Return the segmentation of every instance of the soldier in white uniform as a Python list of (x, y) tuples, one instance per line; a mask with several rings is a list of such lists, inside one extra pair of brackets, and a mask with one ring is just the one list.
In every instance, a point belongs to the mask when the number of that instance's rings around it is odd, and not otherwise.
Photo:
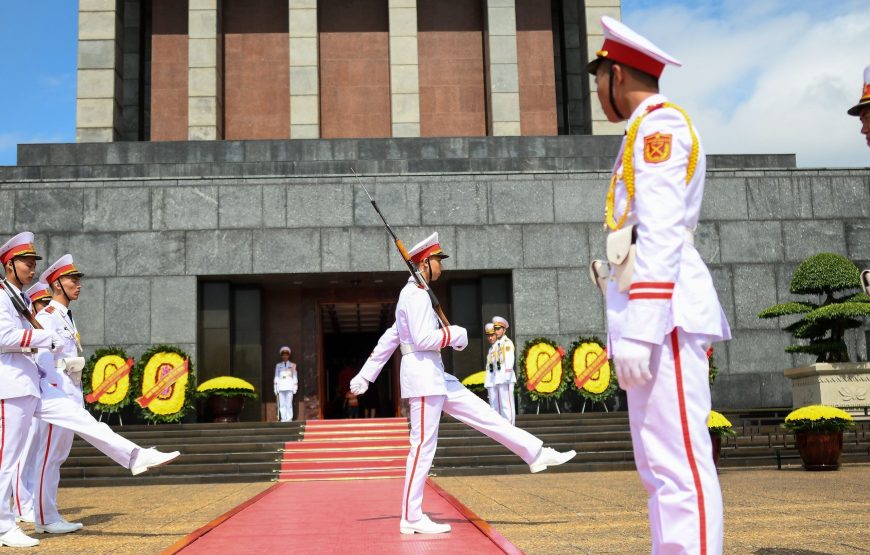
[[(63, 347), (52, 356), (49, 352), (40, 354), (40, 365), (45, 373), (44, 380), (61, 391), (78, 406), (84, 406), (81, 384), (81, 373), (84, 363), (79, 334), (69, 304), (79, 299), (82, 273), (78, 271), (71, 255), (66, 254), (51, 265), (41, 274), (40, 281), (48, 284), (52, 291), (52, 299), (47, 307), (37, 313), (36, 318), (43, 328), (54, 332), (64, 340)], [(57, 506), (57, 492), (60, 479), (60, 467), (69, 455), (75, 435), (73, 431), (39, 420), (32, 450), (37, 463), (31, 470), (34, 474), (34, 512), (37, 532), (50, 533), (69, 533), (83, 528), (82, 523), (70, 523), (60, 516)]]
[(282, 346), (279, 351), (282, 360), (276, 365), (274, 383), (274, 389), (278, 404), (279, 420), (283, 422), (288, 422), (293, 420), (293, 397), (298, 389), (298, 375), (295, 363), (290, 362), (291, 350), (288, 346)]
[(514, 392), (514, 388), (516, 381), (516, 374), (514, 370), (515, 362), (515, 347), (513, 341), (505, 335), (509, 323), (504, 317), (496, 316), (491, 320), (496, 333), (496, 354), (498, 362), (498, 370), (495, 375), (495, 387), (497, 398), (498, 412), (506, 419), (514, 425), (516, 412)]
[[(34, 523), (35, 519), (33, 508), (33, 494), (34, 486), (32, 469), (35, 468), (36, 450), (31, 448), (32, 443), (38, 427), (39, 420), (32, 419), (27, 439), (22, 451), (23, 456), (17, 464), (15, 481), (13, 485), (13, 510), (17, 522)], [(50, 303), (52, 296), (51, 291), (45, 282), (39, 281), (24, 292), (30, 301), (33, 315), (45, 308)]]
[[(402, 501), (400, 532), (404, 534), (422, 533), (433, 534), (448, 532), (451, 525), (432, 522), (422, 511), (422, 498), (426, 479), (437, 447), (438, 429), (442, 411), (467, 424), (497, 441), (522, 458), (534, 473), (565, 462), (577, 455), (573, 450), (564, 454), (543, 446), (541, 440), (507, 422), (478, 397), (465, 388), (457, 378), (445, 372), (440, 351), (448, 346), (460, 351), (467, 346), (467, 334), (464, 328), (454, 325), (442, 327), (426, 291), (411, 277), (400, 294), (396, 309), (396, 322), (381, 337), (375, 349), (359, 373), (351, 381), (351, 390), (356, 394), (364, 394), (397, 347), (402, 353), (400, 380), (402, 397), (409, 399), (411, 428), (410, 443)], [(447, 257), (437, 240), (439, 236), (435, 233), (410, 249), (409, 255), (427, 283), (437, 280), (442, 272), (441, 260)]]
[(712, 342), (730, 339), (730, 331), (710, 275), (693, 243), (693, 231), (698, 223), (705, 178), (705, 155), (698, 136), (685, 111), (658, 93), (658, 79), (666, 65), (681, 65), (675, 59), (618, 21), (603, 16), (604, 44), (587, 68), (596, 79), (598, 97), (609, 122), (627, 121), (627, 132), (614, 168), (605, 209), (609, 273), (595, 262), (596, 278), (606, 297), (609, 348), (620, 385), (627, 391), (631, 431), (636, 465), (642, 481), (649, 494), (648, 507), (654, 553), (721, 554), (723, 538), (723, 505), (706, 422), (711, 408), (706, 349)]
[(486, 355), (485, 376), (485, 380), (484, 385), (487, 392), (489, 404), (494, 410), (498, 411), (497, 399), (496, 392), (494, 388), (494, 379), (497, 368), (496, 343), (497, 337), (492, 323), (487, 323), (484, 328), (484, 333), (490, 345)]
[(0, 454), (0, 497), (4, 502), (0, 504), (0, 546), (27, 547), (38, 545), (39, 541), (24, 534), (16, 524), (14, 516), (8, 503), (15, 478), (16, 471), (34, 417), (60, 427), (71, 429), (135, 475), (170, 461), (178, 456), (178, 452), (162, 453), (154, 449), (143, 449), (115, 433), (107, 426), (96, 421), (85, 409), (68, 398), (64, 393), (41, 376), (47, 375), (46, 369), (38, 365), (36, 355), (39, 349), (54, 353), (62, 351), (65, 340), (50, 330), (34, 329), (25, 315), (29, 310), (29, 300), (21, 292), (24, 287), (30, 284), (35, 274), (36, 261), (40, 259), (33, 245), (33, 233), (22, 232), (0, 246), (0, 262), (6, 271), (0, 294)]

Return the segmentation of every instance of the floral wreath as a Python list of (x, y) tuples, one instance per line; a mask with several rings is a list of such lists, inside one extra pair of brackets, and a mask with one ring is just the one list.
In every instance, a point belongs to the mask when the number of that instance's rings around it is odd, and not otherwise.
[[(523, 389), (527, 392), (532, 400), (537, 401), (544, 399), (559, 399), (568, 387), (567, 373), (563, 369), (564, 349), (555, 342), (549, 339), (541, 337), (527, 341), (524, 346), (519, 363), (518, 381), (523, 384)], [(535, 375), (538, 371), (538, 367), (541, 354), (550, 358), (558, 352), (563, 358), (553, 366), (548, 374), (558, 373), (558, 383), (551, 389), (555, 380), (551, 379), (546, 382), (542, 378), (530, 391), (528, 387), (530, 379), (534, 379)], [(530, 361), (529, 355), (534, 355)], [(542, 388), (543, 383), (547, 385)]]
[[(565, 373), (569, 376), (570, 386), (583, 397), (594, 402), (602, 402), (611, 397), (617, 389), (617, 382), (603, 342), (597, 337), (581, 337), (571, 344), (568, 355), (562, 361), (565, 368)], [(593, 364), (599, 367), (591, 375), (583, 373)], [(577, 377), (584, 380), (581, 386), (577, 386)]]
[[(132, 361), (123, 349), (115, 347), (97, 349), (87, 362), (82, 374), (82, 391), (85, 399), (104, 383), (106, 376), (106, 369), (110, 365), (118, 369)], [(134, 371), (132, 365), (126, 376), (122, 377), (96, 400), (92, 402), (88, 401), (88, 407), (103, 413), (116, 413), (132, 403), (133, 396), (129, 393), (139, 391), (138, 373)], [(95, 378), (99, 378), (99, 383), (94, 383)]]
[(142, 395), (152, 388), (157, 380), (157, 374), (164, 366), (172, 366), (174, 370), (186, 362), (188, 371), (169, 387), (170, 391), (168, 395), (161, 394), (145, 407), (137, 403), (141, 413), (146, 420), (151, 423), (172, 423), (180, 421), (188, 411), (194, 408), (195, 384), (196, 375), (194, 366), (187, 353), (175, 346), (165, 345), (155, 345), (145, 352), (137, 363), (135, 369), (139, 386), (135, 394)]

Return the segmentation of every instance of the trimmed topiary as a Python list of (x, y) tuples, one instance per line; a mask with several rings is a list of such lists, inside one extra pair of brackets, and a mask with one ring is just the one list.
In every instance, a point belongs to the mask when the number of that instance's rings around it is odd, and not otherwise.
[(795, 338), (809, 340), (809, 344), (796, 344), (785, 348), (786, 352), (817, 355), (817, 362), (848, 362), (849, 358), (844, 336), (846, 330), (861, 327), (863, 318), (870, 316), (870, 296), (863, 293), (852, 294), (836, 297), (836, 293), (860, 288), (860, 273), (856, 265), (843, 256), (831, 253), (820, 253), (802, 262), (795, 271), (790, 286), (791, 294), (818, 295), (820, 302), (787, 302), (768, 307), (757, 314), (761, 318), (772, 318), (803, 314), (801, 319), (785, 327)]

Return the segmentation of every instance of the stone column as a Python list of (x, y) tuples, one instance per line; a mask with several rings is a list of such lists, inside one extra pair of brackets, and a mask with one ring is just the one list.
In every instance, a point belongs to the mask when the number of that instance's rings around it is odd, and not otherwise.
[(516, 35), (516, 12), (514, 0), (487, 0), (486, 9), (487, 32), (486, 37), (487, 84), (488, 104), (488, 129), (492, 136), (521, 135), (519, 95), (519, 83)]
[(289, 27), (290, 121), (290, 138), (320, 138), (320, 129), (318, 27), (317, 0), (288, 0)]
[(220, 140), (223, 136), (222, 60), (223, 54), (223, 45), (221, 23), (221, 0), (189, 0), (188, 9), (189, 38), (188, 43), (188, 140)]
[(121, 111), (121, 60), (119, 54), (122, 29), (121, 15), (114, 0), (80, 0), (79, 4), (76, 133), (76, 142), (111, 142), (117, 138)]
[(417, 41), (417, 0), (389, 0), (390, 79), (391, 93), (392, 137), (420, 137), (420, 127), (419, 67)]
[[(621, 0), (585, 0), (586, 41), (587, 61), (594, 59), (603, 42), (603, 34), (600, 23), (600, 18), (605, 15), (618, 19), (621, 17)], [(591, 131), (593, 135), (620, 135), (624, 133), (625, 127), (623, 123), (614, 124), (607, 121), (597, 98), (597, 90), (594, 76), (585, 75), (589, 84), (588, 89), (589, 95), (585, 101), (590, 108), (591, 120)]]
[(127, 141), (139, 141), (141, 126), (139, 114), (140, 62), (141, 58), (140, 47), (141, 32), (140, 11), (140, 0), (124, 0), (123, 21), (123, 44), (122, 48), (123, 56), (122, 87), (122, 111), (120, 131), (121, 139)]

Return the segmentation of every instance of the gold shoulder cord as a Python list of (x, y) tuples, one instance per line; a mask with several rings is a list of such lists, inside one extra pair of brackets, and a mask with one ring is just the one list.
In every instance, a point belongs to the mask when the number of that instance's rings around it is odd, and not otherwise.
[[(635, 178), (633, 158), (634, 147), (638, 131), (643, 119), (653, 111), (650, 106), (647, 111), (635, 120), (627, 132), (625, 148), (623, 154), (622, 166), (627, 198), (625, 209), (618, 222), (614, 220), (615, 200), (615, 190), (618, 177), (616, 171), (612, 176), (606, 202), (605, 222), (608, 228), (615, 231), (623, 226), (627, 218), (635, 193)], [(682, 108), (670, 102), (664, 102), (660, 107), (672, 108), (678, 111), (684, 118), (688, 125), (692, 140), (692, 145), (687, 166), (686, 185), (691, 181), (697, 167), (699, 155), (699, 143), (687, 112)]]

